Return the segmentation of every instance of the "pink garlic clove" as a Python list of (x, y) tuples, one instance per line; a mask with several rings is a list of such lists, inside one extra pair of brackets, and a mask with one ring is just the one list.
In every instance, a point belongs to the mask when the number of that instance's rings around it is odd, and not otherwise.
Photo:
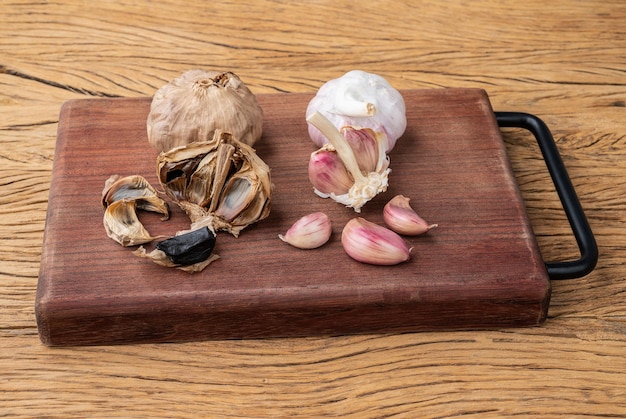
[(385, 152), (379, 147), (379, 139), (382, 137), (377, 137), (373, 130), (367, 129), (357, 129), (350, 126), (346, 126), (341, 129), (341, 133), (354, 153), (358, 166), (362, 173), (366, 174), (377, 170), (379, 159), (381, 152)]
[(344, 249), (348, 255), (359, 262), (377, 265), (395, 265), (409, 260), (411, 249), (403, 239), (396, 233), (384, 227), (361, 218), (357, 217), (349, 221), (344, 228), (342, 232), (341, 241)]
[(308, 169), (309, 178), (317, 193), (327, 196), (331, 194), (340, 195), (348, 193), (354, 182), (342, 161), (339, 157), (336, 152), (328, 147), (324, 147), (312, 153), (310, 159)]
[(316, 212), (304, 216), (297, 220), (288, 230), (284, 235), (277, 236), (285, 242), (297, 248), (304, 249), (313, 249), (321, 246), (329, 240), (332, 232), (331, 222), (328, 216), (322, 212)]
[(416, 213), (409, 203), (410, 199), (402, 195), (397, 195), (385, 205), (383, 212), (383, 219), (389, 228), (399, 234), (408, 235), (413, 236), (423, 234), (438, 226), (437, 224), (429, 224)]

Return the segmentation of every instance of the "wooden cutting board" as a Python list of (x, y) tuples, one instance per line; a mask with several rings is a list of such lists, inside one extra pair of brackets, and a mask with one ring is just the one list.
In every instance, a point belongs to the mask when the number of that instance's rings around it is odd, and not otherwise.
[[(147, 143), (146, 124), (151, 98), (92, 99), (67, 101), (61, 110), (35, 310), (41, 339), (46, 345), (83, 345), (216, 339), (466, 329), (539, 325), (546, 319), (551, 287), (487, 94), (479, 89), (404, 90), (409, 128), (391, 153), (390, 188), (365, 206), (360, 216), (382, 225), (382, 206), (397, 193), (408, 196), (420, 215), (440, 227), (423, 236), (406, 239), (413, 248), (411, 261), (392, 267), (371, 266), (354, 261), (344, 253), (339, 239), (343, 225), (357, 214), (339, 204), (315, 196), (307, 176), (308, 157), (315, 148), (308, 138), (304, 112), (312, 94), (263, 94), (257, 96), (265, 112), (263, 139), (255, 146), (259, 155), (271, 166), (274, 189), (270, 217), (244, 230), (238, 239), (219, 232), (215, 251), (222, 257), (198, 275), (158, 266), (146, 259), (139, 258), (107, 237), (102, 222), (101, 190), (111, 174), (143, 174), (156, 188), (156, 153)], [(314, 211), (325, 211), (334, 223), (331, 242), (316, 250), (298, 250), (277, 239), (298, 217)], [(190, 225), (185, 215), (172, 203), (173, 216), (163, 223), (156, 214), (140, 214), (140, 219), (151, 234), (169, 236)]]

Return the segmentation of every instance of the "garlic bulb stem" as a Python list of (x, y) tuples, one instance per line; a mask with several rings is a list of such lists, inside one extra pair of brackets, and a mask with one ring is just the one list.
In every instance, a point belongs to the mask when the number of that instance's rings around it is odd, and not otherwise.
[(355, 183), (360, 182), (366, 183), (367, 179), (363, 175), (360, 170), (356, 158), (352, 149), (346, 140), (339, 131), (328, 119), (318, 112), (315, 112), (307, 118), (307, 121), (317, 128), (328, 140), (334, 148), (350, 174), (354, 178)]
[[(390, 83), (381, 76), (359, 70), (352, 70), (338, 78), (330, 80), (323, 84), (309, 103), (305, 112), (306, 117), (316, 112), (320, 112), (334, 124), (337, 129), (347, 126), (369, 128), (376, 132), (383, 132), (386, 136), (385, 152), (391, 151), (397, 141), (405, 131), (407, 123), (405, 103), (400, 92), (392, 87)], [(315, 126), (309, 123), (308, 130), (311, 140), (320, 148), (329, 141)]]
[(376, 104), (361, 99), (359, 92), (352, 88), (347, 88), (346, 90), (337, 95), (334, 105), (334, 113), (352, 117), (363, 117), (374, 116), (377, 111)]

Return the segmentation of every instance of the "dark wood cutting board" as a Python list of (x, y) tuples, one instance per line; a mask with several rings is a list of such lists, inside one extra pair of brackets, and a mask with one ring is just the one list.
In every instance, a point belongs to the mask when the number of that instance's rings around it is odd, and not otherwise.
[[(274, 187), (271, 216), (243, 231), (238, 239), (219, 232), (215, 251), (222, 257), (197, 275), (159, 266), (146, 259), (139, 258), (107, 237), (102, 222), (101, 190), (111, 174), (143, 174), (156, 188), (156, 152), (147, 144), (146, 121), (151, 98), (74, 100), (64, 104), (61, 111), (35, 310), (41, 339), (46, 345), (78, 345), (341, 334), (487, 328), (538, 325), (546, 319), (551, 287), (487, 94), (481, 89), (404, 90), (409, 128), (391, 154), (390, 189), (366, 205), (360, 216), (382, 225), (382, 206), (397, 193), (408, 196), (421, 217), (440, 226), (425, 236), (406, 238), (413, 248), (411, 261), (392, 267), (371, 266), (354, 261), (345, 254), (340, 243), (341, 228), (355, 213), (339, 204), (315, 196), (307, 176), (308, 157), (315, 148), (308, 138), (304, 112), (312, 94), (263, 94), (257, 96), (265, 112), (264, 135), (255, 148), (272, 169)], [(316, 250), (298, 250), (277, 239), (297, 218), (313, 211), (325, 211), (334, 223), (331, 242)], [(185, 215), (172, 203), (173, 217), (163, 223), (156, 214), (140, 214), (141, 220), (151, 234), (169, 236), (190, 225)]]

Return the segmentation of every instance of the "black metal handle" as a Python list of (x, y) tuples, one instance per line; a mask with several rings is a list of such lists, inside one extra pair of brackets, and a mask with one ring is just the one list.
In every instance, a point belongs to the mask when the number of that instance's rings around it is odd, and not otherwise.
[(552, 262), (545, 263), (550, 278), (555, 280), (579, 278), (588, 274), (595, 268), (598, 257), (598, 251), (596, 241), (562, 160), (550, 131), (542, 120), (531, 114), (515, 112), (495, 112), (496, 121), (500, 127), (522, 128), (528, 130), (535, 136), (547, 167), (576, 240), (580, 251), (580, 258), (574, 261)]

